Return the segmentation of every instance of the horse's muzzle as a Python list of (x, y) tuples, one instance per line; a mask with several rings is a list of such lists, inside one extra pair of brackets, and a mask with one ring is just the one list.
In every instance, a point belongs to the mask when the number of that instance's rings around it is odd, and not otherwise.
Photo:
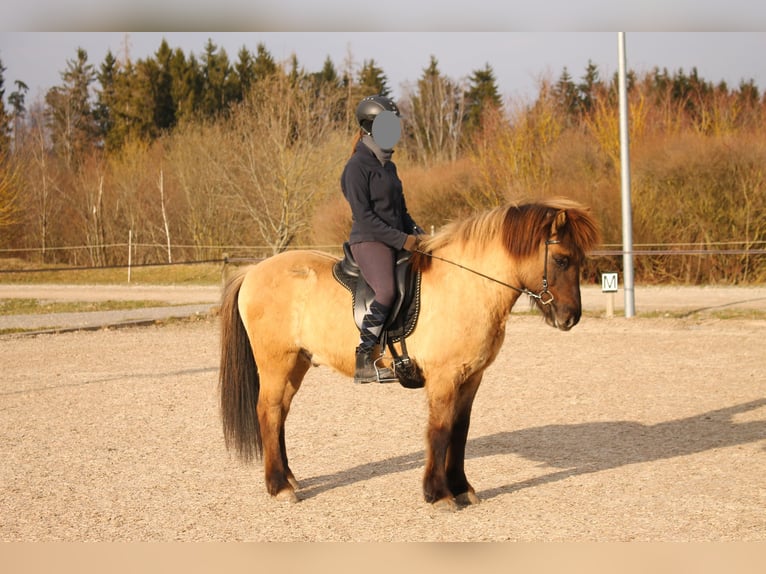
[(578, 309), (573, 309), (569, 307), (561, 308), (557, 308), (551, 305), (538, 305), (542, 312), (545, 320), (548, 325), (562, 331), (568, 331), (578, 324), (581, 317), (581, 311)]

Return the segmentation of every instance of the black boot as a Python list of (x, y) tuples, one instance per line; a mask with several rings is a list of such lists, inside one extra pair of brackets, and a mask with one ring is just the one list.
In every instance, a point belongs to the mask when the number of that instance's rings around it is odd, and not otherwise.
[(354, 381), (355, 384), (362, 384), (376, 382), (393, 382), (398, 380), (394, 371), (387, 367), (377, 367), (372, 358), (372, 349), (366, 349), (359, 346), (356, 350), (356, 357)]

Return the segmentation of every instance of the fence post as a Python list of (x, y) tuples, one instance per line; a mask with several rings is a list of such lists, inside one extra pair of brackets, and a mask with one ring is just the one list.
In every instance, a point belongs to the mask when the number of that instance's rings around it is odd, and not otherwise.
[(129, 230), (128, 251), (128, 285), (131, 281), (131, 276), (132, 254), (132, 229)]

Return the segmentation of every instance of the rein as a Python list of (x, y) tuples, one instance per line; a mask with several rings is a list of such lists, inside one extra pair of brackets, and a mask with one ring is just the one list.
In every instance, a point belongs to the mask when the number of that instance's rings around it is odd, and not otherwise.
[(561, 241), (548, 239), (545, 243), (545, 250), (544, 269), (542, 281), (543, 288), (538, 294), (525, 287), (520, 288), (509, 284), (458, 263), (433, 254), (417, 250), (416, 251), (421, 254), (444, 262), (506, 287), (540, 301), (541, 304), (548, 305), (554, 301), (554, 297), (548, 288), (547, 272), (548, 254), (548, 246), (551, 244), (557, 244)]

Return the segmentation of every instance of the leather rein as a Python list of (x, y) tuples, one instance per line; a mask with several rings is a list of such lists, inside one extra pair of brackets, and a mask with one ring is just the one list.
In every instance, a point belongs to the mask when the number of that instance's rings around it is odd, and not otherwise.
[(544, 268), (542, 282), (542, 289), (538, 294), (525, 287), (520, 288), (509, 284), (463, 265), (449, 260), (436, 255), (418, 250), (415, 250), (421, 254), (444, 262), (506, 287), (523, 294), (527, 295), (533, 299), (539, 300), (542, 305), (549, 305), (554, 301), (554, 297), (548, 288), (547, 270), (548, 262), (548, 246), (551, 244), (559, 244), (559, 240), (548, 239), (545, 243), (545, 251)]

